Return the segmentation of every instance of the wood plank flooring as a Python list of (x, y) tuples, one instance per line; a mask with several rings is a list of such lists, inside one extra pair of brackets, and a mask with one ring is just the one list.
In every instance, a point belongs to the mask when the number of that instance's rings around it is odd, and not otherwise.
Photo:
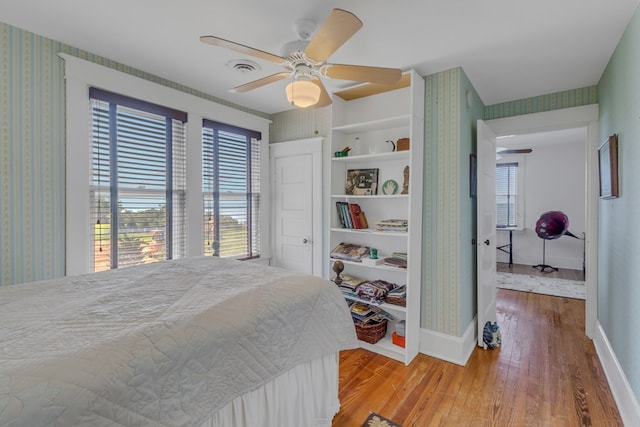
[(592, 342), (584, 334), (584, 301), (501, 289), (498, 293), (498, 321), (501, 329), (502, 346), (495, 350), (476, 349), (464, 367), (419, 354), (409, 366), (362, 349), (343, 351), (340, 356), (340, 392), (341, 410), (334, 418), (332, 427), (360, 427), (371, 410), (406, 427), (446, 426), (623, 426)]

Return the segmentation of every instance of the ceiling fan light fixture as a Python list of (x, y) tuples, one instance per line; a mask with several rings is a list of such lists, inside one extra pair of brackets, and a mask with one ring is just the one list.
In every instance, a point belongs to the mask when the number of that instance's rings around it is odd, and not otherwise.
[(312, 81), (310, 76), (304, 75), (297, 75), (293, 81), (286, 86), (286, 93), (287, 99), (290, 104), (300, 108), (306, 108), (317, 104), (320, 98), (321, 90), (319, 86)]

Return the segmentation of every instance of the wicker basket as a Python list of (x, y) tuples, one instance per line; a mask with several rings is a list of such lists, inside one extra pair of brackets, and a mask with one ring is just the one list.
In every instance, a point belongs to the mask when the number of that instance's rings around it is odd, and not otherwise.
[(358, 339), (366, 342), (372, 344), (376, 343), (386, 335), (387, 324), (387, 320), (382, 320), (384, 321), (373, 323), (364, 323), (356, 321), (354, 322), (357, 335)]
[(397, 297), (387, 296), (385, 299), (386, 303), (406, 307), (406, 297)]

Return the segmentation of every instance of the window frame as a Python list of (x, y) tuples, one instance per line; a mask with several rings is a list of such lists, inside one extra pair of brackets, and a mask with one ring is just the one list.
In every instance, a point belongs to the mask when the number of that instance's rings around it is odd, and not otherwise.
[[(121, 226), (119, 207), (122, 200), (147, 199), (163, 200), (165, 217), (162, 233), (165, 237), (162, 258), (152, 257), (157, 260), (182, 258), (186, 256), (185, 243), (186, 206), (184, 202), (186, 198), (186, 128), (188, 121), (188, 116), (185, 112), (93, 87), (89, 87), (89, 94), (92, 119), (92, 169), (90, 199), (92, 214), (96, 203), (95, 194), (103, 193), (109, 197), (109, 238), (110, 244), (108, 270), (144, 263), (121, 264), (120, 249)], [(131, 160), (135, 159), (126, 154), (128, 150), (118, 151), (129, 146), (129, 153), (133, 155), (131, 141), (145, 140), (147, 144), (148, 154), (161, 148), (159, 159), (164, 163), (164, 171), (162, 188), (157, 188), (158, 181), (135, 187), (126, 182), (131, 178), (144, 179), (146, 168), (140, 169), (132, 165), (124, 171), (140, 173), (132, 176), (121, 175), (120, 165), (127, 159)], [(108, 174), (106, 186), (96, 185), (94, 170), (96, 156), (100, 156), (100, 146), (97, 153), (95, 148), (96, 134), (93, 133), (96, 109), (104, 113), (106, 124), (102, 137), (106, 151), (104, 160), (108, 165)], [(164, 138), (150, 140), (144, 137), (158, 131), (163, 128)], [(130, 123), (136, 123), (137, 132), (132, 133)], [(95, 255), (94, 249), (93, 271), (102, 271), (103, 269), (96, 270)], [(95, 226), (91, 225), (89, 233), (95, 232)], [(92, 222), (100, 221), (100, 213)], [(120, 138), (121, 123), (124, 127)], [(151, 127), (140, 127), (146, 123)], [(138, 133), (141, 129), (145, 129), (143, 134)], [(96, 136), (100, 138), (100, 128)], [(99, 177), (107, 174), (100, 173)]]
[[(503, 155), (502, 159), (496, 160), (496, 175), (499, 165), (517, 163), (517, 184), (516, 195), (517, 199), (516, 208), (516, 225), (511, 227), (507, 226), (500, 226), (497, 222), (497, 215), (496, 218), (496, 225), (497, 229), (508, 230), (523, 230), (525, 222), (525, 160), (523, 155)], [(496, 201), (496, 212), (497, 210), (497, 199)]]
[[(64, 60), (66, 115), (66, 127), (65, 177), (59, 177), (66, 182), (65, 194), (60, 195), (66, 202), (60, 215), (65, 217), (65, 275), (90, 273), (93, 267), (91, 255), (93, 240), (88, 231), (91, 223), (89, 201), (91, 166), (90, 157), (91, 125), (91, 113), (88, 93), (91, 86), (184, 111), (188, 114), (190, 123), (187, 127), (187, 257), (202, 256), (202, 210), (201, 134), (202, 130), (201, 123), (203, 116), (214, 117), (221, 122), (258, 131), (262, 133), (261, 154), (261, 186), (263, 194), (269, 194), (269, 181), (268, 148), (270, 119), (215, 102), (215, 98), (195, 95), (178, 89), (183, 87), (170, 82), (165, 85), (60, 52), (60, 57)], [(261, 218), (261, 260), (268, 260), (271, 254), (270, 241), (270, 214), (269, 197), (264, 197)], [(131, 68), (131, 73), (141, 74)]]
[[(257, 185), (257, 192), (253, 188), (253, 176), (256, 171), (253, 167), (253, 162), (257, 159), (258, 166), (257, 173), (262, 168), (262, 160), (258, 152), (258, 159), (254, 158), (254, 151), (263, 138), (259, 132), (204, 118), (203, 123), (203, 135), (202, 146), (205, 144), (204, 135), (205, 129), (212, 132), (212, 149), (211, 165), (205, 165), (206, 158), (203, 147), (202, 169), (212, 169), (211, 177), (205, 177), (203, 172), (203, 187), (202, 192), (203, 202), (203, 232), (207, 219), (207, 208), (205, 200), (210, 200), (213, 206), (209, 216), (220, 216), (220, 201), (222, 196), (219, 172), (215, 175), (219, 161), (220, 145), (219, 132), (245, 137), (246, 167), (244, 171), (246, 182), (245, 192), (236, 191), (231, 193), (227, 192), (223, 193), (232, 199), (245, 200), (244, 208), (247, 216), (247, 241), (245, 241), (246, 252), (242, 254), (231, 255), (229, 258), (246, 260), (260, 257), (260, 249), (261, 235), (254, 238), (256, 229), (260, 232), (260, 223), (259, 218), (254, 218), (254, 196), (256, 192), (258, 196), (256, 211), (260, 215), (262, 210), (262, 204), (265, 199), (260, 181)], [(221, 227), (216, 227), (212, 241), (221, 242)], [(205, 179), (211, 179), (212, 192), (208, 192), (204, 189)], [(219, 246), (213, 250), (214, 256), (221, 256)], [(203, 233), (203, 251), (206, 244), (207, 236)]]

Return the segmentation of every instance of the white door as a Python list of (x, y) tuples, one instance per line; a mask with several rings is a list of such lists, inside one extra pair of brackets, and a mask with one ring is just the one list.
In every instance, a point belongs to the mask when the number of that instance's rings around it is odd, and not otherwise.
[(487, 321), (496, 322), (496, 206), (495, 183), (496, 161), (496, 138), (494, 133), (482, 120), (478, 120), (477, 133), (477, 243), (478, 247), (477, 260), (478, 345), (483, 346), (483, 328)]
[(310, 140), (271, 144), (271, 167), (273, 175), (273, 200), (274, 236), (273, 261), (272, 265), (301, 273), (321, 275), (321, 211), (321, 159), (322, 139), (315, 138)]

